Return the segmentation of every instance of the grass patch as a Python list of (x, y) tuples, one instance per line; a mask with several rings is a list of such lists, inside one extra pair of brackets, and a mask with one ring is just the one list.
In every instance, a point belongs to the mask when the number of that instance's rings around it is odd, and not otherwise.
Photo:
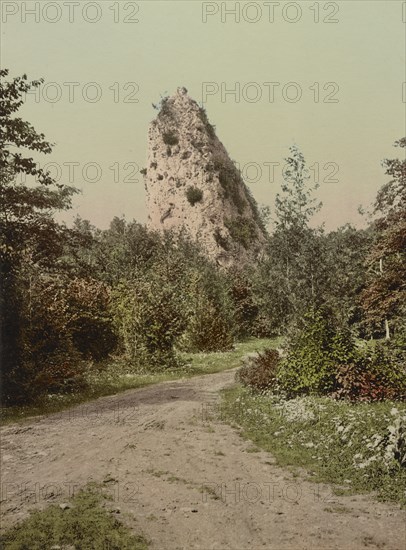
[(309, 480), (337, 484), (336, 489), (344, 494), (374, 491), (380, 500), (396, 501), (406, 508), (406, 450), (406, 404), (397, 402), (361, 403), (356, 405), (345, 402), (338, 402), (328, 398), (305, 397), (288, 400), (269, 394), (255, 394), (246, 388), (239, 386), (224, 392), (221, 412), (224, 419), (242, 429), (242, 435), (260, 447), (272, 453), (280, 465), (291, 467), (295, 470), (302, 468), (309, 472)]
[(41, 511), (34, 511), (28, 518), (9, 530), (0, 539), (3, 550), (40, 550), (49, 549), (54, 546), (64, 548), (69, 547), (85, 550), (138, 550), (146, 550), (148, 546), (147, 542), (143, 537), (133, 535), (130, 530), (116, 519), (113, 514), (102, 507), (104, 498), (97, 486), (88, 486), (71, 499), (69, 508), (62, 510), (59, 506), (53, 505)]
[(72, 394), (44, 396), (39, 402), (32, 405), (21, 407), (5, 407), (1, 409), (1, 419), (3, 424), (17, 422), (35, 416), (59, 412), (73, 406), (104, 396), (111, 395), (132, 389), (137, 389), (153, 384), (201, 375), (214, 373), (233, 368), (238, 367), (243, 356), (254, 351), (260, 351), (267, 347), (278, 347), (281, 343), (281, 338), (269, 339), (260, 339), (252, 338), (234, 345), (234, 350), (226, 352), (192, 354), (188, 353), (180, 354), (185, 364), (183, 367), (155, 373), (144, 373), (134, 372), (128, 362), (121, 358), (117, 358), (104, 363), (95, 368), (90, 368), (86, 376), (89, 387), (84, 391)]

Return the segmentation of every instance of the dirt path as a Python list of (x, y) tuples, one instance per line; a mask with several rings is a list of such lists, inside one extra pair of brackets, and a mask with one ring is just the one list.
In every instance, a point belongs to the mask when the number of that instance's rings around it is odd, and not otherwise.
[(150, 539), (152, 548), (161, 550), (220, 549), (240, 550), (275, 549), (394, 549), (405, 549), (405, 513), (392, 506), (378, 503), (367, 497), (334, 497), (328, 487), (302, 481), (274, 464), (273, 456), (264, 452), (252, 452), (252, 446), (241, 438), (235, 429), (211, 418), (213, 405), (219, 398), (219, 390), (233, 383), (234, 371), (226, 372), (182, 381), (165, 383), (108, 397), (61, 413), (2, 428), (3, 470), (2, 501), (3, 524), (7, 526), (24, 517), (33, 506), (42, 507), (54, 502), (63, 503), (75, 489), (91, 481), (102, 482), (112, 495), (111, 507), (120, 518)]

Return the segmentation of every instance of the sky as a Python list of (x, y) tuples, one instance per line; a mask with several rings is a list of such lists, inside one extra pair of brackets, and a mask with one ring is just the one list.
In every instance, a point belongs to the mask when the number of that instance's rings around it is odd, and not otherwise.
[(218, 136), (241, 169), (246, 182), (258, 202), (272, 207), (283, 178), (283, 167), (291, 145), (300, 147), (310, 168), (311, 181), (321, 184), (316, 195), (324, 204), (314, 221), (331, 230), (350, 222), (360, 227), (364, 222), (358, 212), (358, 206), (370, 207), (378, 190), (387, 180), (381, 160), (398, 156), (405, 152), (392, 146), (395, 141), (405, 135), (406, 93), (405, 57), (406, 41), (406, 3), (400, 0), (363, 0), (279, 2), (202, 2), (195, 0), (93, 1), (1, 1), (1, 64), (13, 77), (26, 73), (30, 79), (45, 79), (38, 92), (28, 95), (20, 114), (55, 145), (51, 155), (33, 157), (59, 180), (77, 186), (82, 192), (74, 198), (73, 209), (60, 217), (69, 223), (77, 214), (104, 229), (116, 215), (144, 223), (147, 218), (144, 184), (139, 170), (146, 165), (148, 125), (158, 112), (151, 106), (183, 85), (194, 99), (204, 106)]

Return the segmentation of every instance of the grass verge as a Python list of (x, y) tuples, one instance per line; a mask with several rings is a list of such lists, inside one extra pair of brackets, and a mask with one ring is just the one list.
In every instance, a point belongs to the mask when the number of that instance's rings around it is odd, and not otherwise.
[(1, 419), (3, 424), (17, 422), (35, 416), (59, 412), (72, 406), (100, 397), (114, 394), (131, 389), (136, 389), (157, 383), (219, 372), (239, 366), (241, 358), (250, 353), (262, 350), (267, 347), (278, 347), (281, 343), (281, 338), (269, 339), (258, 339), (252, 338), (243, 342), (235, 344), (234, 349), (230, 352), (182, 354), (185, 364), (182, 368), (152, 373), (144, 373), (134, 372), (124, 359), (118, 358), (90, 368), (86, 376), (88, 388), (84, 391), (70, 394), (47, 395), (37, 403), (22, 407), (9, 407), (1, 409)]
[(242, 435), (260, 447), (272, 453), (280, 466), (288, 466), (297, 472), (298, 466), (308, 472), (308, 479), (318, 483), (325, 482), (336, 484), (335, 490), (337, 494), (350, 494), (373, 491), (380, 500), (394, 501), (406, 508), (406, 403), (391, 402), (351, 404), (346, 402), (338, 402), (328, 398), (305, 397), (288, 400), (269, 394), (255, 394), (245, 387), (239, 386), (224, 392), (221, 408), (222, 416), (225, 420), (242, 429)]
[(68, 507), (64, 509), (56, 505), (50, 506), (41, 511), (35, 511), (26, 519), (9, 530), (0, 537), (1, 547), (5, 550), (42, 550), (54, 548), (77, 548), (83, 550), (145, 550), (149, 547), (147, 541), (141, 536), (136, 536), (131, 533), (130, 529), (118, 521), (111, 512), (103, 507), (103, 502), (105, 498), (100, 490), (95, 485), (86, 487), (70, 500)]

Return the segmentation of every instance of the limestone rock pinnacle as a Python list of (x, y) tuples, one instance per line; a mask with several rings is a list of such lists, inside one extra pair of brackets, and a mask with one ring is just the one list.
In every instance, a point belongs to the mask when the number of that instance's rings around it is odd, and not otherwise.
[(210, 123), (205, 112), (188, 94), (186, 88), (178, 87), (176, 95), (162, 99), (158, 115), (149, 126), (147, 163), (145, 178), (148, 213), (148, 226), (153, 229), (163, 230), (167, 229), (178, 230), (184, 228), (193, 240), (198, 240), (209, 257), (225, 268), (253, 261), (262, 253), (266, 239), (266, 232), (261, 221), (256, 203), (243, 181), (239, 171), (234, 164), (223, 145), (216, 136), (215, 129)]

